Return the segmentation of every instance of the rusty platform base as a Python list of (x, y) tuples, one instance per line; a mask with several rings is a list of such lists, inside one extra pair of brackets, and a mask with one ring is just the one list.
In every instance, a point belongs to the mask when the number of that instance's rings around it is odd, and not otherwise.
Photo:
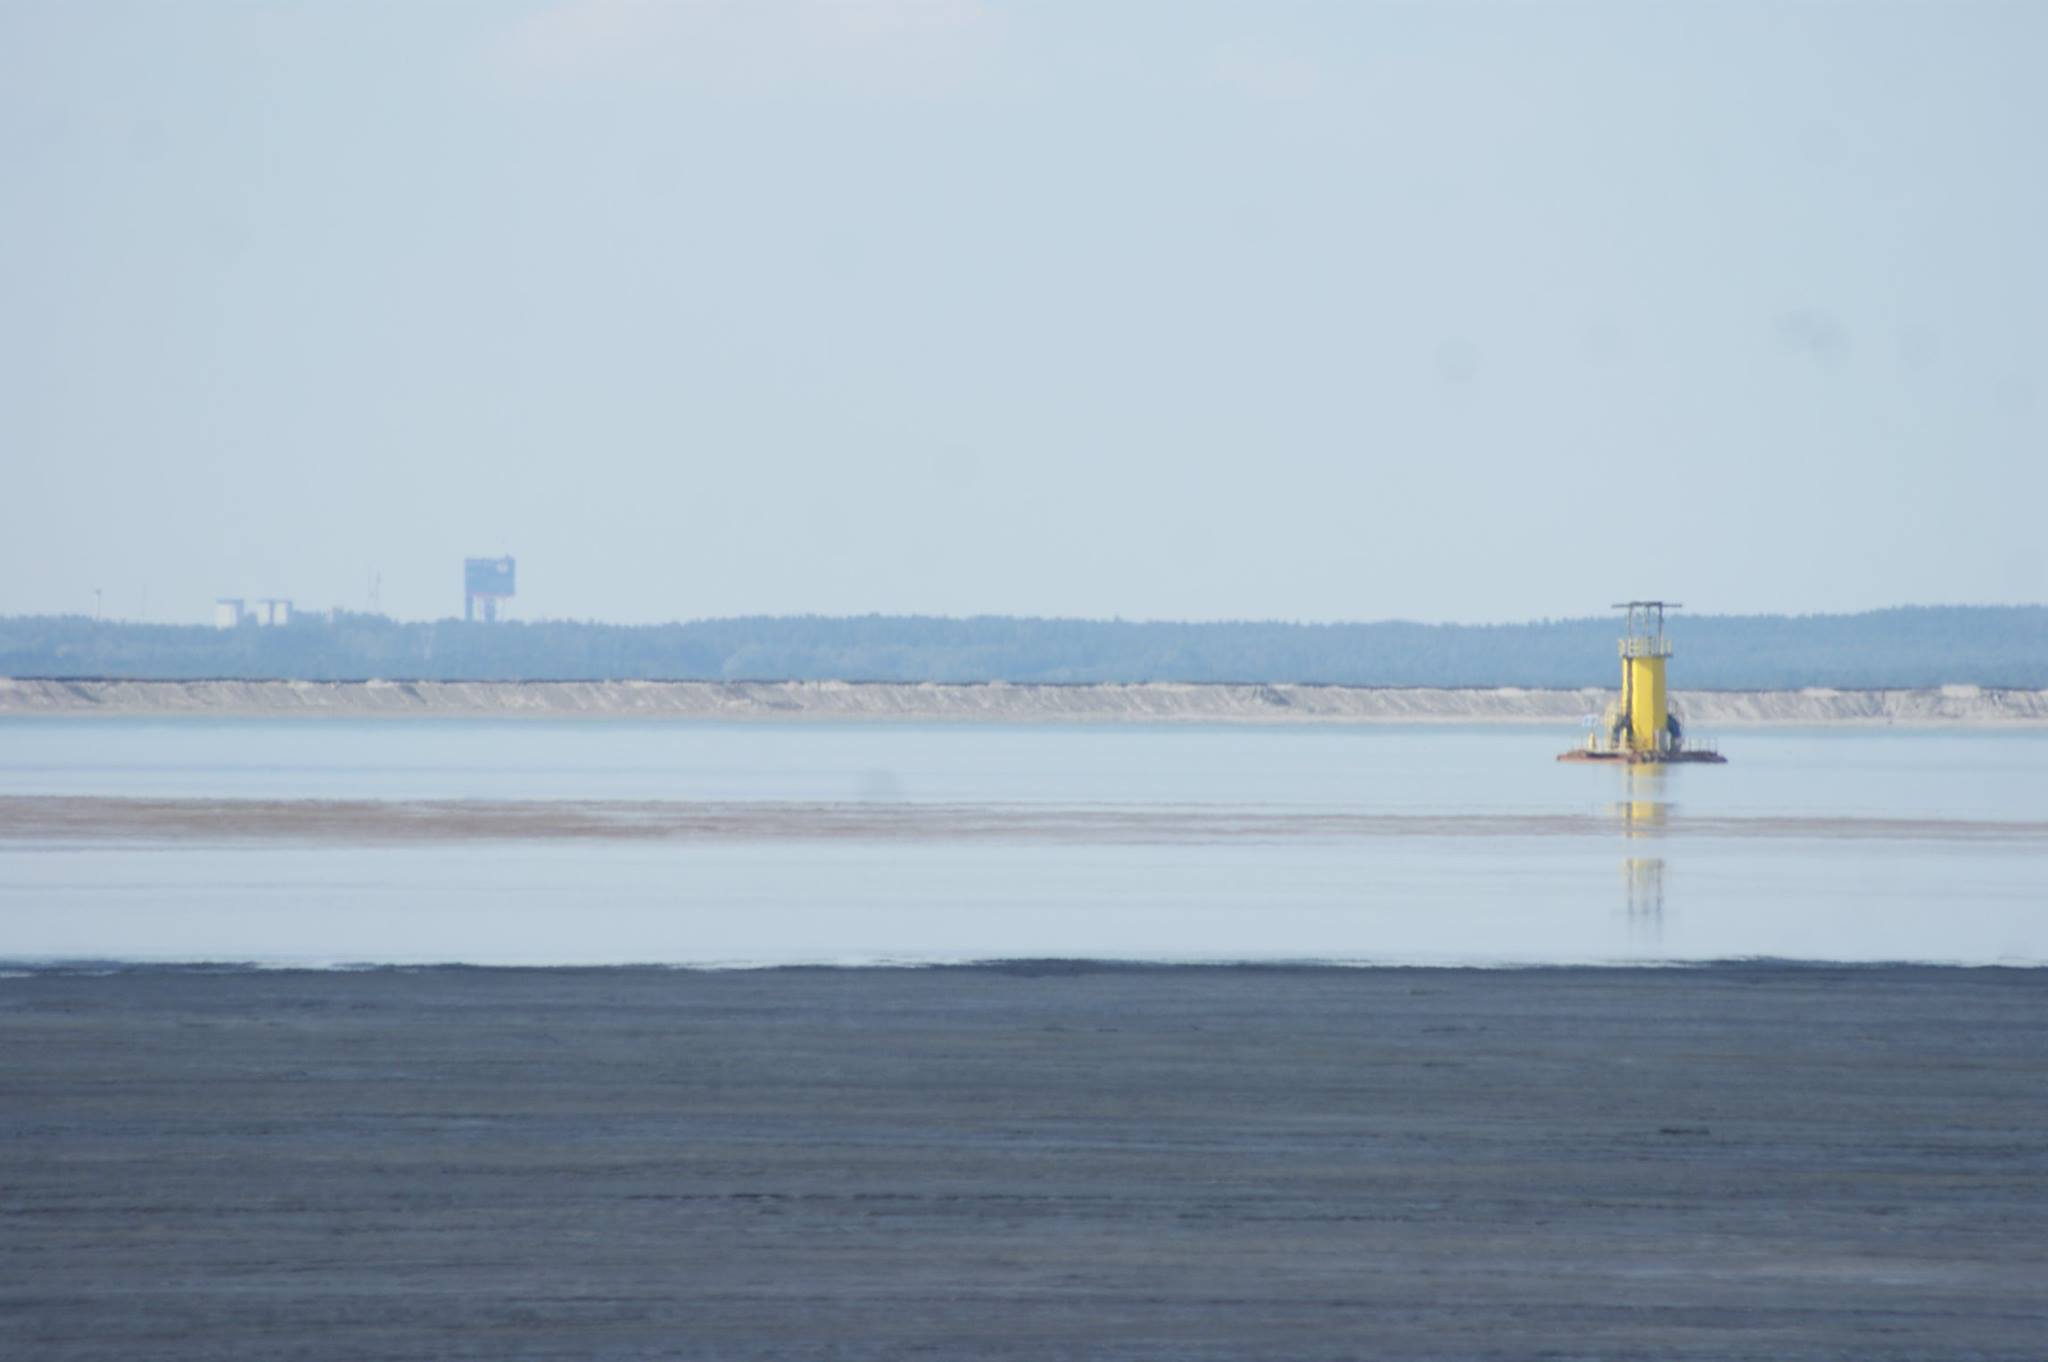
[(1674, 752), (1638, 752), (1622, 750), (1605, 750), (1575, 749), (1560, 754), (1556, 759), (1561, 762), (1575, 762), (1628, 765), (1697, 764), (1726, 764), (1727, 759), (1717, 752), (1701, 750), (1682, 750)]

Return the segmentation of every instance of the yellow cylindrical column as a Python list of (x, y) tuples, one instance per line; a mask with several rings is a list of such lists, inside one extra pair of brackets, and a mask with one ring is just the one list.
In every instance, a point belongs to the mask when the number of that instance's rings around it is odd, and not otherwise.
[(1628, 674), (1626, 688), (1629, 699), (1629, 739), (1631, 747), (1638, 751), (1657, 751), (1663, 745), (1668, 716), (1668, 705), (1665, 677), (1665, 656), (1630, 656), (1625, 663)]

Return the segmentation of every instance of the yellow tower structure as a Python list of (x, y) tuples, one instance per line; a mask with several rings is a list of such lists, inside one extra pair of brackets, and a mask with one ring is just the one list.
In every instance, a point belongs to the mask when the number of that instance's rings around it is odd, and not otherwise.
[(1663, 631), (1664, 602), (1629, 602), (1615, 607), (1629, 611), (1627, 632), (1618, 645), (1622, 661), (1622, 689), (1621, 712), (1627, 726), (1622, 740), (1637, 753), (1663, 751), (1671, 735), (1665, 667), (1672, 648)]
[(1667, 665), (1673, 650), (1664, 630), (1664, 611), (1680, 608), (1677, 602), (1631, 601), (1616, 604), (1614, 608), (1626, 611), (1626, 631), (1619, 644), (1622, 671), (1620, 701), (1609, 709), (1600, 728), (1589, 734), (1585, 747), (1562, 754), (1559, 760), (1640, 763), (1700, 762), (1721, 763), (1726, 760), (1710, 748), (1688, 741), (1670, 706), (1667, 684)]

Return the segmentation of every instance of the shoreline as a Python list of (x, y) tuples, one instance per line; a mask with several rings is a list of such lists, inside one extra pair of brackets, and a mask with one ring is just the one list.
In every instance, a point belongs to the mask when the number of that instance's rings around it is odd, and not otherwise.
[[(1405, 725), (1442, 723), (1577, 725), (1609, 704), (1615, 692), (1601, 688), (1390, 688), (1308, 684), (529, 681), (60, 680), (0, 678), (0, 717), (677, 720), (681, 721), (1077, 724)], [(1896, 690), (1673, 691), (1674, 704), (1695, 730), (1769, 727), (2048, 728), (2048, 691), (1948, 685)]]
[(1176, 976), (1304, 978), (1371, 975), (1450, 976), (1473, 978), (1694, 974), (1736, 976), (1753, 983), (1779, 977), (1886, 976), (1939, 984), (1946, 975), (2024, 975), (2048, 989), (2048, 963), (1973, 962), (1920, 959), (1870, 960), (1752, 956), (1701, 959), (1528, 962), (1415, 962), (1325, 959), (1190, 960), (1063, 956), (941, 960), (869, 960), (830, 962), (690, 963), (637, 962), (611, 963), (330, 962), (124, 957), (0, 957), (0, 986), (22, 980), (194, 979), (248, 977), (274, 981), (302, 978), (313, 983), (334, 976), (503, 977), (507, 982), (548, 976), (583, 979), (689, 976), (863, 976), (934, 975), (1017, 980)]

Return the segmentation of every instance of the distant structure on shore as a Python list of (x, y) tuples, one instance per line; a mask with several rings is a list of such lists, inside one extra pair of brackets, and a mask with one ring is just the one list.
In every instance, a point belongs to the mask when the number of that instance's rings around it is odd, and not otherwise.
[(475, 622), (480, 606), (484, 622), (496, 622), (498, 602), (514, 597), (516, 564), (512, 556), (497, 558), (469, 558), (465, 560), (465, 622)]
[(263, 598), (256, 601), (252, 610), (245, 598), (216, 598), (214, 613), (214, 625), (220, 629), (234, 629), (246, 624), (281, 627), (290, 623), (293, 611), (292, 600), (280, 598)]
[(1559, 755), (1559, 761), (1622, 763), (1626, 764), (1725, 763), (1725, 758), (1709, 746), (1687, 742), (1680, 717), (1670, 709), (1665, 668), (1673, 650), (1664, 633), (1664, 611), (1680, 608), (1678, 603), (1658, 601), (1630, 601), (1613, 606), (1627, 612), (1626, 632), (1619, 644), (1623, 680), (1618, 702), (1608, 707), (1598, 728), (1589, 733), (1584, 746)]

